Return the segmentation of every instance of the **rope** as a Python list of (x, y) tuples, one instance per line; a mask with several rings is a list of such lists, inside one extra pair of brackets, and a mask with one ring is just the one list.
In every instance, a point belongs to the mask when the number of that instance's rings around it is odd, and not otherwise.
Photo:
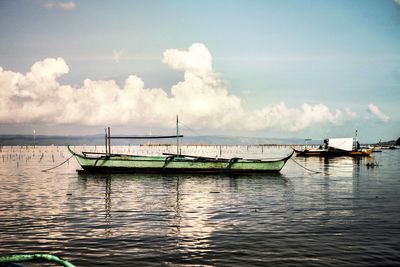
[(316, 173), (322, 173), (319, 171), (315, 171), (307, 168), (303, 166), (292, 158), (289, 158), (292, 160), (298, 165), (304, 169), (311, 172)]
[(213, 139), (207, 136), (202, 135), (199, 131), (193, 129), (188, 126), (181, 121), (179, 121), (179, 124), (183, 126), (182, 128), (184, 128), (190, 131), (196, 136), (202, 136), (202, 138), (206, 138), (204, 139), (210, 142), (211, 145), (214, 141), (215, 140), (211, 140)]
[(193, 133), (194, 133), (194, 134), (199, 136), (201, 134), (199, 132), (191, 128), (185, 124), (181, 121), (179, 121), (179, 125), (180, 124)]
[(176, 157), (175, 155), (171, 155), (171, 156), (166, 157), (162, 170), (165, 171), (166, 166)]
[(229, 161), (228, 169), (230, 170), (233, 164), (237, 162), (237, 161), (241, 159), (242, 158), (235, 157), (233, 159), (232, 157)]
[(74, 155), (73, 153), (69, 158), (60, 164), (54, 167), (48, 169), (42, 170), (42, 172), (46, 172), (53, 169), (57, 168), (69, 161)]

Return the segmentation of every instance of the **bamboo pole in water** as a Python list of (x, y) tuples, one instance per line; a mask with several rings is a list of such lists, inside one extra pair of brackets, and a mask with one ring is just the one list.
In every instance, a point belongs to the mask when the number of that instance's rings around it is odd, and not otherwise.
[(105, 153), (108, 154), (108, 139), (107, 136), (108, 138), (107, 133), (107, 128), (105, 128)]
[(178, 118), (178, 114), (176, 117), (176, 127), (177, 143), (177, 153), (175, 154), (179, 155), (180, 154), (179, 151), (179, 129), (178, 122), (179, 124)]
[(108, 127), (108, 151), (110, 155), (111, 153), (111, 140), (110, 127)]

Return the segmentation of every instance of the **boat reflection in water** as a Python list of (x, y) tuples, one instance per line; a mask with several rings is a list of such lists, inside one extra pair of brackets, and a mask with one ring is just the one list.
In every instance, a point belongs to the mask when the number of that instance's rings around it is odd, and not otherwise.
[(306, 167), (313, 170), (320, 170), (323, 174), (323, 176), (328, 177), (350, 177), (357, 176), (359, 172), (361, 165), (367, 162), (369, 162), (374, 159), (369, 157), (368, 158), (352, 157), (344, 156), (342, 157), (312, 157), (296, 158), (296, 161), (298, 161)]
[[(126, 240), (125, 249), (136, 249), (143, 252), (150, 243), (147, 238), (154, 239), (155, 244), (162, 243), (167, 246), (164, 253), (170, 253), (176, 257), (183, 255), (194, 259), (204, 260), (203, 253), (208, 253), (212, 251), (214, 233), (229, 230), (235, 230), (252, 215), (266, 210), (262, 207), (250, 203), (255, 200), (244, 199), (242, 193), (251, 194), (257, 199), (280, 194), (280, 202), (294, 191), (287, 179), (279, 173), (273, 174), (246, 176), (204, 175), (198, 174), (192, 175), (130, 174), (78, 174), (79, 186), (75, 187), (76, 195), (88, 195), (88, 191), (99, 191), (99, 187), (103, 187), (104, 194), (100, 197), (94, 197), (81, 205), (87, 208), (99, 211), (100, 204), (104, 207), (104, 212), (88, 217), (98, 222), (93, 222), (99, 230), (98, 234), (108, 242)], [(102, 216), (103, 223), (99, 222)], [(160, 249), (155, 245), (155, 250)]]
[(340, 217), (343, 222), (350, 220), (355, 217), (354, 208), (356, 205), (353, 201), (354, 197), (357, 197), (360, 185), (359, 180), (360, 173), (363, 169), (362, 167), (368, 158), (358, 158), (344, 156), (346, 157), (339, 157), (329, 158), (321, 157), (313, 157), (295, 158), (308, 169), (321, 171), (318, 173), (304, 173), (305, 176), (303, 188), (298, 190), (303, 191), (308, 191), (310, 200), (308, 205), (310, 210), (315, 209), (315, 220), (322, 220), (325, 218)]

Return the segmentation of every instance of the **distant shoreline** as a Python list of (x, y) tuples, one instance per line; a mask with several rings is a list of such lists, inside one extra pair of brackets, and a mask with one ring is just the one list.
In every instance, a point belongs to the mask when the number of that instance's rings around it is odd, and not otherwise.
[[(180, 139), (180, 144), (185, 145), (200, 145), (204, 146), (213, 145), (249, 145), (270, 146), (311, 145), (319, 145), (323, 143), (323, 140), (315, 140), (307, 141), (303, 138), (271, 138), (253, 137), (231, 136), (213, 136), (186, 136)], [(98, 135), (76, 136), (57, 136), (37, 135), (34, 140), (33, 135), (0, 135), (0, 146), (46, 146), (53, 145), (57, 146), (74, 145), (104, 145), (105, 141), (104, 135)], [(167, 141), (163, 140), (162, 143), (155, 140), (150, 141), (142, 140), (113, 140), (112, 145), (140, 145), (161, 146), (176, 145), (176, 139), (171, 139)], [(379, 145), (383, 146), (396, 145), (396, 141), (392, 140), (393, 141), (380, 142)], [(377, 143), (365, 143), (360, 140), (361, 145), (377, 145)]]

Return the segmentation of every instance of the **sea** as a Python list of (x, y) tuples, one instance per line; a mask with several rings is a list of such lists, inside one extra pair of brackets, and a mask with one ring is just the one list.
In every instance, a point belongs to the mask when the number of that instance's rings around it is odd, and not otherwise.
[[(44, 253), (59, 256), (77, 266), (334, 266), (400, 266), (400, 149), (386, 150), (364, 158), (341, 157), (328, 159), (292, 157), (278, 174), (246, 175), (236, 176), (218, 175), (80, 174), (76, 170), (80, 168), (65, 146), (2, 146), (0, 150), (0, 255)], [(218, 157), (279, 158), (290, 154), (291, 146), (213, 146), (181, 146), (183, 153)], [(173, 146), (116, 146), (112, 152), (152, 155), (175, 151)], [(102, 147), (72, 147), (78, 151), (101, 151)], [(40, 263), (20, 263), (24, 266), (54, 266)]]

